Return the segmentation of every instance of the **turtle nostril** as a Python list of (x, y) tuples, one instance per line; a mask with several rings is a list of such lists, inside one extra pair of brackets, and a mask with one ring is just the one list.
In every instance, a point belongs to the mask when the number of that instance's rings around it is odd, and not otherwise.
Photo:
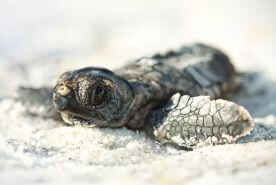
[(58, 85), (56, 90), (57, 92), (58, 93), (63, 96), (64, 96), (68, 95), (71, 91), (67, 86), (63, 85), (59, 86)]
[(53, 101), (55, 108), (59, 111), (61, 111), (65, 109), (68, 103), (68, 100), (64, 97), (58, 94), (59, 93), (54, 93), (53, 96)]

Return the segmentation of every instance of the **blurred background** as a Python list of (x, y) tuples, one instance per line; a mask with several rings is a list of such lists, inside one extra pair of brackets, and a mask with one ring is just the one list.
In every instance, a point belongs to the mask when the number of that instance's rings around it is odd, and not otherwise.
[(177, 48), (184, 44), (194, 42), (202, 42), (213, 45), (222, 49), (230, 56), (239, 70), (246, 71), (260, 71), (275, 79), (276, 39), (276, 0), (207, 0), (203, 1), (197, 0), (176, 0), (172, 1), (158, 0), (118, 0), (114, 1), (74, 0), (24, 0), (0, 1), (0, 81), (1, 87), (0, 96), (5, 96), (19, 85), (36, 86), (53, 85), (57, 77), (66, 70), (74, 69), (86, 66), (101, 66), (113, 69), (121, 66), (128, 61), (146, 55), (150, 55), (156, 52), (164, 52), (169, 49)]

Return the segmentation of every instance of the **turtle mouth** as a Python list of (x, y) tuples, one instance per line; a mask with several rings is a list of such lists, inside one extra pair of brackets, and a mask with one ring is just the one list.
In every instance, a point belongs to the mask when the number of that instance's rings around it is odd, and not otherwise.
[(70, 125), (77, 125), (93, 127), (97, 126), (97, 121), (91, 118), (84, 117), (76, 114), (64, 112), (61, 112), (62, 117), (65, 122), (66, 123)]
[(97, 126), (96, 122), (93, 120), (82, 117), (78, 115), (73, 115), (72, 118), (72, 123), (73, 121), (74, 125), (78, 125), (85, 126), (93, 127)]
[(79, 115), (72, 115), (72, 119), (80, 120), (84, 122), (91, 122), (91, 119), (86, 118)]

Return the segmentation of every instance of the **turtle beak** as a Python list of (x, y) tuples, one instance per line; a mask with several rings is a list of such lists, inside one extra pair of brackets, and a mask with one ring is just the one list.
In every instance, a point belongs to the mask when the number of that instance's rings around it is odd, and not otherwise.
[(53, 101), (54, 105), (58, 112), (59, 111), (63, 111), (66, 107), (68, 104), (68, 100), (64, 97), (59, 94), (60, 93), (53, 92)]

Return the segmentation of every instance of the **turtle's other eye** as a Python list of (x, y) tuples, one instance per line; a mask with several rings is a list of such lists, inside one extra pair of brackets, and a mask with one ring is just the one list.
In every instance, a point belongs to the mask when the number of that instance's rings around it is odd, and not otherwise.
[(91, 102), (91, 104), (93, 108), (97, 108), (105, 103), (107, 103), (107, 102), (109, 98), (109, 89), (107, 87), (100, 84), (96, 84), (98, 85), (94, 85), (92, 89)]

